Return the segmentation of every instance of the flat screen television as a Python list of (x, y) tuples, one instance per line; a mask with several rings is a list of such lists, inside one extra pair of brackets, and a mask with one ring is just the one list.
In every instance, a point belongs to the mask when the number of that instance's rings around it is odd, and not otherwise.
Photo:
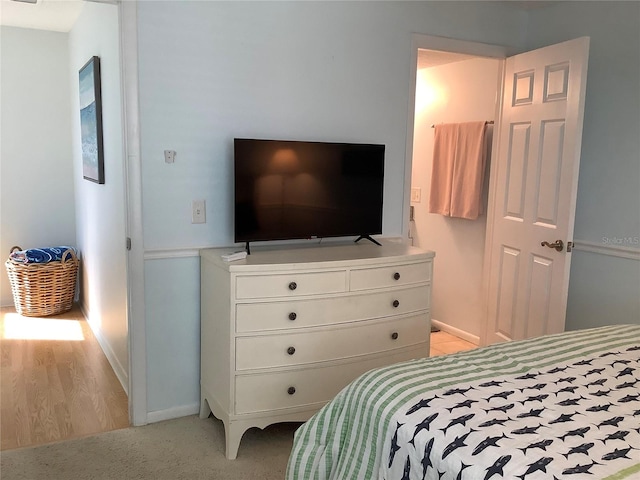
[(277, 240), (356, 236), (371, 239), (371, 235), (382, 233), (382, 216), (385, 145), (250, 139), (236, 138), (234, 142), (235, 225), (234, 230), (236, 242), (247, 242)]

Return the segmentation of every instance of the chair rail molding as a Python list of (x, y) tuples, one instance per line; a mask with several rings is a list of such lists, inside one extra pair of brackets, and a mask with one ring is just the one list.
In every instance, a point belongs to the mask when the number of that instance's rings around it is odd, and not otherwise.
[(640, 248), (627, 246), (631, 244), (639, 245), (639, 237), (626, 237), (624, 238), (605, 238), (601, 243), (579, 240), (575, 240), (573, 246), (574, 250), (587, 252), (616, 257), (640, 261)]

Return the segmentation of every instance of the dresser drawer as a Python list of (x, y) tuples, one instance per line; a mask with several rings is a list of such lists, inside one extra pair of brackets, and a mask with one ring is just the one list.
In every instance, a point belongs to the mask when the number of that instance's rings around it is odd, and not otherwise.
[(348, 296), (318, 299), (290, 300), (254, 303), (240, 303), (236, 305), (236, 329), (238, 333), (298, 328), (335, 324), (366, 319), (378, 318), (393, 315), (401, 315), (429, 309), (430, 293), (430, 285), (422, 285), (381, 292), (356, 294)]
[(346, 292), (346, 271), (330, 271), (328, 272), (275, 274), (265, 275), (237, 275), (236, 280), (236, 299), (289, 297), (333, 293)]
[(432, 263), (430, 262), (415, 263), (402, 265), (357, 269), (351, 270), (350, 290), (355, 291), (418, 283), (431, 281), (431, 269)]
[(328, 402), (348, 384), (360, 375), (374, 368), (412, 359), (426, 357), (428, 348), (427, 343), (416, 347), (393, 352), (388, 355), (367, 357), (359, 361), (326, 367), (311, 368), (274, 373), (250, 375), (237, 375), (235, 381), (235, 413), (240, 414), (283, 409)]
[(269, 335), (241, 337), (236, 337), (236, 371), (245, 370), (298, 365), (359, 356), (401, 348), (426, 341), (431, 332), (426, 312), (422, 314), (401, 318), (396, 317), (384, 320), (361, 322), (353, 326), (346, 326), (310, 332), (291, 333), (282, 335)]

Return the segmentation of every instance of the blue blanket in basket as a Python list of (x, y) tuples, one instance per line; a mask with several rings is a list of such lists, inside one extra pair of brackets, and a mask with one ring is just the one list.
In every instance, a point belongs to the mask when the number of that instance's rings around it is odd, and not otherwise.
[(11, 252), (10, 257), (12, 261), (19, 263), (47, 263), (62, 260), (63, 254), (66, 250), (72, 250), (77, 257), (77, 251), (74, 247), (68, 246), (58, 246), (54, 247), (36, 248)]

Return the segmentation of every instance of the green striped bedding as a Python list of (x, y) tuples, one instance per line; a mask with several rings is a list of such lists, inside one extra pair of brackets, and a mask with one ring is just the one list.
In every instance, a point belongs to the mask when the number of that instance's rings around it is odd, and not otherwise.
[(287, 472), (287, 480), (363, 479), (406, 480), (418, 479), (487, 480), (506, 478), (528, 480), (561, 478), (620, 479), (640, 478), (640, 325), (620, 325), (570, 332), (533, 339), (496, 345), (458, 354), (411, 361), (371, 371), (356, 379), (296, 432)]

